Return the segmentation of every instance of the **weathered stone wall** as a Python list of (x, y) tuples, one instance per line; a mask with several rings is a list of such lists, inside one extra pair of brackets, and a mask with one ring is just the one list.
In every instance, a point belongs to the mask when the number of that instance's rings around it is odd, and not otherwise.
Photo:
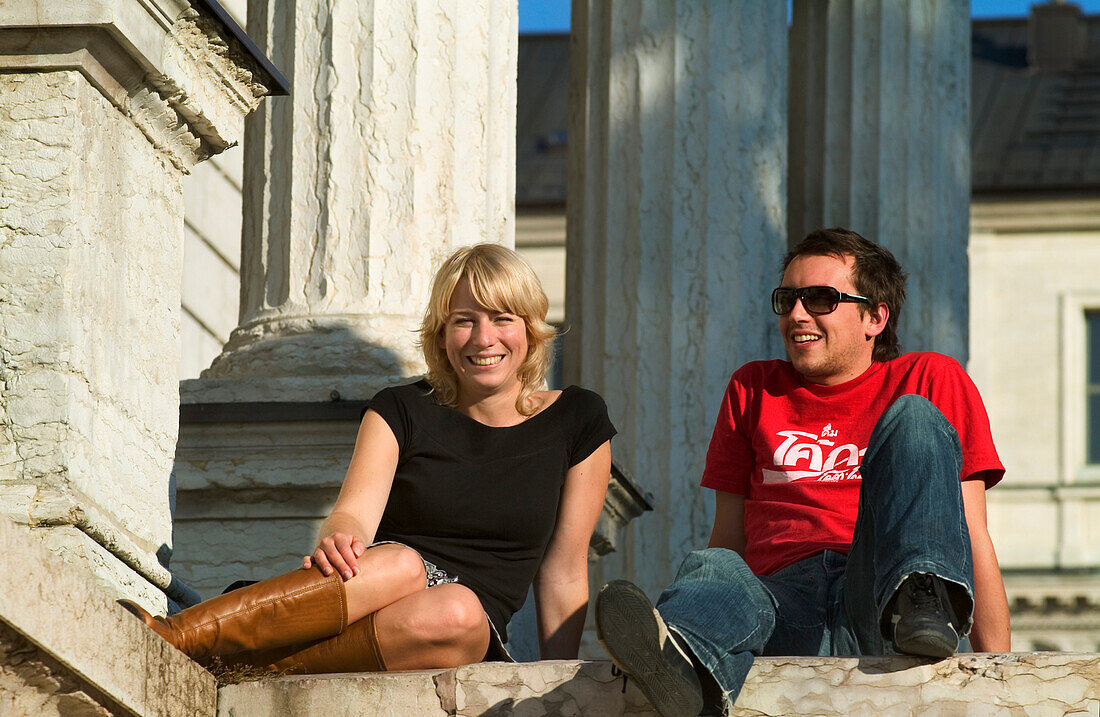
[(903, 351), (930, 350), (951, 355), (966, 365), (968, 321), (967, 239), (970, 186), (970, 139), (969, 4), (963, 0), (794, 0), (791, 25), (790, 146), (788, 221), (791, 242), (820, 227), (845, 226), (889, 248), (909, 274), (907, 298), (899, 333)]
[(153, 606), (186, 593), (163, 565), (171, 546), (171, 464), (178, 424), (178, 382), (183, 212), (181, 177), (190, 167), (240, 139), (244, 116), (259, 103), (273, 79), (216, 20), (181, 0), (63, 3), (27, 0), (0, 7), (0, 300), (0, 513), (48, 530), (48, 540), (62, 558), (82, 563), (118, 591)]
[(297, 567), (301, 557), (314, 549), (321, 520), (327, 517), (347, 469), (358, 426), (358, 415), (345, 420), (236, 423), (229, 422), (189, 423), (182, 425), (175, 472), (179, 495), (175, 517), (175, 555), (172, 563), (188, 584), (206, 598), (216, 594), (236, 579), (261, 579)]
[(178, 276), (182, 246), (179, 237), (183, 214), (179, 171), (148, 143), (142, 132), (76, 70), (0, 76), (0, 198), (3, 214), (0, 239), (0, 493), (3, 512), (28, 523), (101, 523), (103, 529), (123, 534), (150, 554), (171, 543), (168, 484), (151, 476), (168, 476), (176, 437), (178, 328)]
[[(367, 398), (383, 385), (423, 371), (414, 337), (435, 268), (456, 247), (482, 241), (514, 243), (516, 20), (514, 3), (503, 0), (414, 0), (344, 3), (327, 0), (300, 0), (285, 8), (274, 3), (252, 3), (248, 20), (250, 32), (275, 62), (293, 74), (298, 90), (289, 102), (265, 104), (249, 122), (245, 153), (240, 323), (222, 353), (202, 375), (209, 379), (290, 378), (286, 383), (237, 383), (239, 400), (327, 400), (330, 389), (347, 398)], [(229, 391), (233, 384), (225, 382), (207, 388)]]

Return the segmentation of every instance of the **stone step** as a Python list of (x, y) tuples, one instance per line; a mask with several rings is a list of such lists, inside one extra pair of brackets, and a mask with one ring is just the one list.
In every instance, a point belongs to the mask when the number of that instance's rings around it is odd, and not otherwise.
[[(731, 716), (743, 717), (765, 715), (811, 715), (823, 717), (865, 715), (880, 717), (927, 716), (1098, 717), (1100, 710), (1100, 655), (1069, 653), (1012, 653), (1004, 654), (970, 654), (936, 662), (905, 657), (826, 658), (757, 658)], [(381, 717), (501, 717), (648, 716), (656, 714), (633, 682), (618, 675), (607, 661), (547, 661), (521, 664), (487, 663), (452, 669), (380, 674), (351, 674), (316, 676), (290, 676), (220, 687), (217, 713), (223, 717), (273, 717), (285, 715), (369, 715)]]
[[(454, 669), (382, 674), (351, 674), (281, 678), (216, 687), (214, 678), (122, 609), (86, 571), (66, 563), (47, 548), (33, 531), (0, 518), (0, 715), (142, 715), (170, 717), (268, 717), (322, 715), (519, 717), (654, 715), (634, 682), (622, 679), (606, 661), (550, 661), (516, 664), (486, 663)], [(898, 657), (836, 658), (759, 658), (754, 665), (732, 715), (873, 715), (877, 717), (981, 715), (1100, 717), (1100, 653), (1048, 653), (970, 654), (938, 662)]]

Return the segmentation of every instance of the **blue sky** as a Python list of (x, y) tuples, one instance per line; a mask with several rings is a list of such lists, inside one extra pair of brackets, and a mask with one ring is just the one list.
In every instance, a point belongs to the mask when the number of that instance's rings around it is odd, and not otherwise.
[[(519, 0), (519, 32), (524, 33), (551, 32), (566, 32), (569, 28), (570, 0)], [(1036, 4), (1036, 0), (971, 0), (972, 16), (978, 18), (1001, 17), (1018, 17), (1026, 15), (1031, 5)], [(1100, 14), (1100, 0), (1076, 0), (1086, 14)]]

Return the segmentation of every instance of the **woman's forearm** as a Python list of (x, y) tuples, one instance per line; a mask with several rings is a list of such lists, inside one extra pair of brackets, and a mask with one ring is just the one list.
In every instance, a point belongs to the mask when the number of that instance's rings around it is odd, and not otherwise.
[(363, 525), (354, 515), (340, 510), (334, 510), (322, 523), (318, 532), (318, 539), (338, 533), (345, 533), (359, 538), (368, 544), (373, 541), (374, 535), (367, 535)]
[(580, 579), (536, 583), (535, 590), (540, 655), (542, 659), (576, 659), (582, 635), (588, 604), (588, 583), (586, 574)]

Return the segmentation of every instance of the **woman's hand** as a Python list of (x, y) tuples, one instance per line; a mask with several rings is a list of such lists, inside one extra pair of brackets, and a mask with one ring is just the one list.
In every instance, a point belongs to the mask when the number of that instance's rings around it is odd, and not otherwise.
[(303, 569), (309, 569), (315, 565), (327, 576), (331, 575), (335, 569), (346, 581), (359, 574), (359, 567), (358, 558), (366, 551), (366, 545), (359, 537), (346, 533), (337, 532), (321, 539), (312, 555), (303, 557)]

